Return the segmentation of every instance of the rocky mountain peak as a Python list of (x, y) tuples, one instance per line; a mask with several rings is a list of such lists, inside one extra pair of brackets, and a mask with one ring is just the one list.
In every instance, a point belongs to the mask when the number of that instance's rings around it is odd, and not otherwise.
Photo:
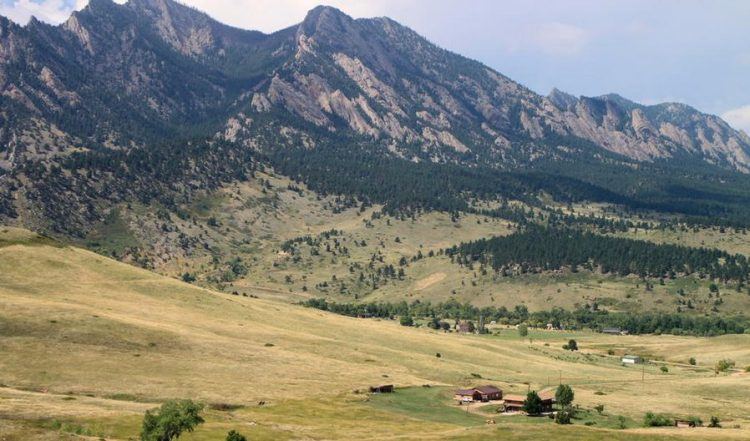
[(561, 110), (568, 110), (574, 108), (578, 101), (576, 97), (568, 93), (562, 91), (554, 87), (550, 92), (547, 97), (551, 103)]

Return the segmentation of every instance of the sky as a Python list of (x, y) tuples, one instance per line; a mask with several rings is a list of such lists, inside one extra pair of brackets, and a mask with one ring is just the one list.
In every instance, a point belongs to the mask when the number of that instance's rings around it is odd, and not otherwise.
[[(241, 28), (271, 32), (300, 22), (308, 10), (319, 4), (332, 5), (355, 17), (387, 16), (413, 29), (442, 47), (480, 61), (539, 93), (546, 94), (554, 87), (576, 95), (595, 96), (613, 92), (645, 104), (669, 101), (684, 102), (705, 112), (720, 115), (735, 127), (750, 133), (750, 0), (386, 0), (180, 0), (209, 14), (220, 21)], [(0, 14), (23, 24), (33, 15), (49, 24), (64, 21), (73, 10), (83, 8), (88, 0), (0, 0)]]

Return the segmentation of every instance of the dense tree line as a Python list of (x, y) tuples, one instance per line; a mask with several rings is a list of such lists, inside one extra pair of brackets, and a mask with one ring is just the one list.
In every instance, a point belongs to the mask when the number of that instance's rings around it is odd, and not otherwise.
[(727, 334), (741, 334), (750, 328), (750, 318), (743, 315), (731, 316), (703, 316), (671, 313), (649, 312), (614, 312), (590, 308), (579, 308), (572, 311), (556, 308), (546, 311), (529, 312), (525, 306), (519, 305), (512, 309), (491, 307), (477, 307), (467, 303), (460, 303), (454, 300), (436, 304), (416, 301), (410, 304), (404, 301), (393, 303), (340, 303), (330, 302), (324, 299), (310, 299), (302, 303), (306, 306), (352, 317), (369, 317), (392, 318), (399, 316), (434, 318), (438, 320), (474, 320), (479, 321), (481, 316), (485, 323), (492, 321), (513, 325), (524, 324), (542, 328), (551, 322), (556, 328), (601, 330), (605, 328), (617, 327), (633, 334), (644, 334), (663, 333), (708, 336)]
[(599, 235), (590, 232), (560, 228), (551, 228), (529, 225), (523, 230), (508, 236), (482, 239), (458, 245), (446, 250), (446, 254), (463, 266), (478, 262), (498, 271), (518, 265), (525, 270), (554, 270), (569, 266), (575, 271), (579, 267), (622, 275), (634, 274), (643, 277), (674, 277), (678, 274), (695, 274), (725, 281), (733, 280), (742, 283), (746, 281), (750, 272), (750, 264), (744, 255), (737, 254), (733, 255), (718, 249), (696, 248)]

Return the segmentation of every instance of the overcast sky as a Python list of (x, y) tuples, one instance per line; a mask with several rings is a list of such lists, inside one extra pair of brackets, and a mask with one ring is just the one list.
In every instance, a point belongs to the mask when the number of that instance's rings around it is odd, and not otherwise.
[[(553, 86), (577, 95), (593, 96), (613, 92), (646, 104), (667, 101), (685, 102), (703, 111), (721, 115), (736, 127), (750, 133), (750, 1), (740, 0), (370, 0), (181, 0), (226, 23), (243, 28), (271, 32), (301, 21), (309, 9), (321, 3), (334, 6), (355, 17), (388, 16), (412, 28), (440, 46), (481, 61), (538, 92), (546, 94)], [(72, 10), (84, 7), (88, 0), (0, 0), (0, 13), (20, 23), (26, 23), (31, 15), (51, 23), (64, 21)]]

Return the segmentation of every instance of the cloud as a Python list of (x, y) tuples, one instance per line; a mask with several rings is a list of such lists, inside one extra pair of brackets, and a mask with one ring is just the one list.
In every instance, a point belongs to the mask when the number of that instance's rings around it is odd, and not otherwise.
[(746, 105), (735, 109), (730, 110), (722, 114), (721, 117), (732, 126), (737, 129), (745, 130), (745, 133), (750, 134), (750, 105)]
[(579, 53), (584, 49), (590, 38), (590, 34), (585, 29), (572, 25), (563, 23), (553, 22), (539, 25), (533, 30), (533, 39), (536, 45), (542, 50), (550, 55), (565, 56), (575, 55)]
[(0, 14), (11, 19), (17, 23), (24, 24), (33, 16), (43, 21), (50, 23), (59, 23), (65, 20), (69, 17), (70, 13), (76, 5), (74, 0), (0, 0)]
[[(276, 31), (300, 22), (309, 10), (322, 3), (336, 7), (355, 17), (367, 17), (385, 14), (388, 8), (398, 4), (397, 0), (363, 1), (337, 0), (176, 0), (182, 3), (206, 12), (219, 21), (241, 28), (271, 32)], [(80, 10), (88, 4), (88, 0), (0, 0), (0, 14), (18, 23), (25, 24), (33, 16), (48, 23), (57, 24), (65, 21), (74, 10)], [(128, 0), (113, 0), (117, 3), (124, 3)]]

